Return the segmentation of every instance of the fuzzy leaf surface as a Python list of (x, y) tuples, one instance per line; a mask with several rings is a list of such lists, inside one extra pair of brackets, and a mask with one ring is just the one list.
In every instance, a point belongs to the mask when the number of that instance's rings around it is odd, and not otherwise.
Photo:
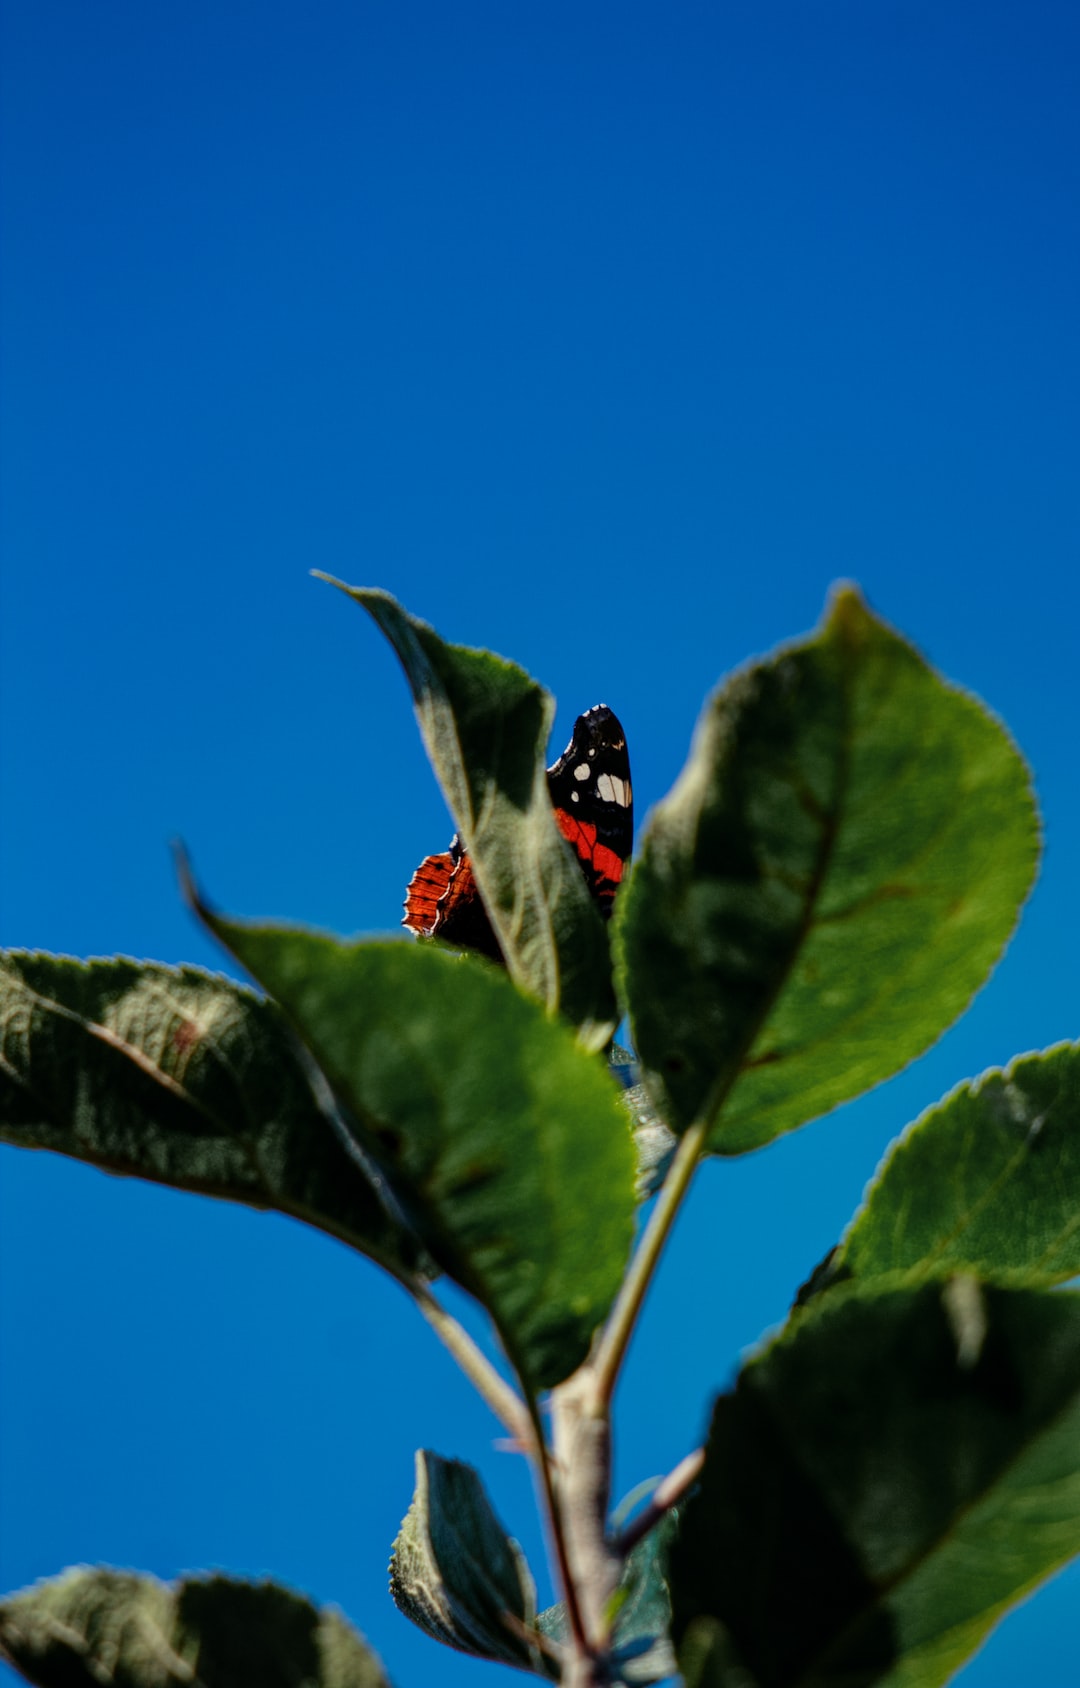
[(0, 1654), (38, 1688), (167, 1688), (373, 1688), (388, 1688), (379, 1659), (340, 1613), (331, 1608), (318, 1609), (305, 1598), (271, 1582), (249, 1583), (220, 1577), (190, 1578), (168, 1586), (149, 1576), (100, 1568), (78, 1567), (0, 1601)]
[[(542, 1673), (540, 1650), (520, 1634), (520, 1628), (532, 1629), (536, 1617), (535, 1586), (519, 1545), (504, 1533), (476, 1471), (465, 1463), (422, 1450), (416, 1454), (416, 1487), (412, 1503), (393, 1546), (390, 1569), (390, 1590), (396, 1605), (406, 1617), (436, 1640), (464, 1652)], [(507, 1614), (518, 1623), (509, 1626), (503, 1616)]]
[(837, 594), (818, 633), (733, 676), (706, 707), (683, 775), (649, 821), (639, 859), (615, 909), (616, 947), (637, 1050), (663, 1116), (677, 1131), (704, 1117), (713, 1153), (736, 1153), (758, 1146), (861, 1093), (922, 1053), (963, 1010), (1001, 953), (1032, 881), (1038, 850), (1036, 815), (1025, 766), (1003, 727), (975, 700), (944, 682), (848, 588)]
[(378, 1160), (418, 1226), (433, 1259), (488, 1309), (522, 1381), (534, 1391), (553, 1387), (579, 1365), (619, 1286), (632, 1239), (634, 1156), (616, 1088), (600, 1058), (584, 1052), (567, 1026), (516, 990), (505, 973), (485, 961), (407, 942), (345, 944), (307, 931), (229, 922), (210, 916), (213, 928), (252, 975), (280, 1004), (346, 1106), (361, 1145)]
[(176, 969), (122, 959), (81, 962), (46, 954), (0, 953), (0, 1140), (23, 1147), (57, 1151), (104, 1169), (291, 1215), (328, 1232), (394, 1271), (411, 1265), (419, 1251), (406, 1230), (391, 1218), (370, 1181), (349, 1158), (317, 1100), (292, 1036), (276, 1008), (229, 980), (192, 968)]
[(607, 933), (577, 863), (555, 824), (546, 776), (545, 755), (554, 715), (554, 700), (524, 670), (488, 651), (447, 643), (425, 622), (408, 614), (387, 592), (330, 581), (368, 611), (397, 653), (410, 687), (425, 747), (470, 857), (478, 886), (512, 978), (551, 1009), (558, 1008), (575, 1023), (591, 1025), (598, 1044), (614, 1029), (615, 1014)]
[(740, 1374), (736, 1390), (717, 1401), (700, 1486), (686, 1504), (670, 1563), (674, 1634), (695, 1680), (721, 1683), (738, 1664), (757, 1688), (937, 1688), (968, 1658), (1008, 1608), (1080, 1549), (1080, 1298), (1068, 1292), (981, 1290), (970, 1279), (961, 1297), (950, 1283), (879, 1296), (839, 1290), (799, 1318)]

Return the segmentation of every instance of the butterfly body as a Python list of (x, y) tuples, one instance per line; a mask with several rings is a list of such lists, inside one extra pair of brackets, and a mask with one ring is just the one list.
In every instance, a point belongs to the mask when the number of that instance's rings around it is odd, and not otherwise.
[[(608, 918), (632, 847), (633, 818), (631, 778), (625, 736), (616, 715), (604, 705), (597, 705), (577, 718), (569, 746), (546, 773), (557, 827), (574, 851), (601, 913)], [(403, 924), (420, 935), (439, 938), (457, 947), (473, 949), (499, 962), (503, 958), (480, 896), (467, 851), (456, 834), (448, 851), (427, 857), (418, 867), (407, 888)]]

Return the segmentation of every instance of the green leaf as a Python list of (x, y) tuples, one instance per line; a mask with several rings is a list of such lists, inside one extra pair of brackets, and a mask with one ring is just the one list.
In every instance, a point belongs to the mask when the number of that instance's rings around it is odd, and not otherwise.
[(1080, 1275), (1080, 1044), (1064, 1044), (1044, 1053), (1027, 1056), (964, 1085), (922, 1116), (896, 1143), (870, 1189), (867, 1201), (842, 1246), (838, 1263), (861, 1282), (888, 1273), (903, 1273), (909, 1281), (965, 1270), (986, 1281), (1013, 1287), (1045, 1287)]
[(200, 1688), (388, 1688), (378, 1658), (340, 1613), (331, 1608), (318, 1609), (303, 1597), (270, 1582), (254, 1584), (217, 1577), (183, 1579), (170, 1587), (147, 1575), (80, 1567), (0, 1601), (0, 1655), (40, 1688), (173, 1688), (180, 1683)]
[(732, 677), (707, 706), (681, 779), (651, 819), (636, 867), (615, 908), (616, 946), (637, 1049), (663, 1116), (679, 1131), (700, 1119), (710, 1126), (707, 1147), (718, 1154), (749, 1150), (837, 1106), (887, 1077), (925, 1050), (964, 1008), (999, 956), (1032, 882), (1038, 847), (1036, 814), (1024, 764), (1001, 725), (973, 698), (946, 685), (903, 640), (869, 613), (854, 590), (837, 592), (819, 633)]
[(464, 1652), (542, 1673), (541, 1651), (520, 1632), (533, 1629), (536, 1614), (535, 1587), (520, 1547), (502, 1529), (476, 1471), (466, 1464), (421, 1449), (416, 1455), (416, 1494), (393, 1546), (390, 1568), (390, 1591), (397, 1606), (413, 1623), (440, 1642)]
[(666, 1680), (675, 1673), (676, 1663), (670, 1637), (671, 1606), (667, 1575), (667, 1558), (678, 1515), (672, 1510), (634, 1548), (628, 1557), (619, 1588), (620, 1602), (613, 1633), (614, 1646), (613, 1663), (622, 1681), (631, 1685), (643, 1685)]
[(723, 1626), (709, 1618), (698, 1618), (692, 1622), (683, 1638), (679, 1659), (682, 1688), (756, 1688), (749, 1674), (734, 1658), (729, 1636)]
[(291, 1215), (324, 1230), (398, 1273), (417, 1261), (418, 1243), (390, 1213), (371, 1182), (350, 1159), (315, 1096), (299, 1050), (276, 1008), (219, 975), (121, 959), (85, 963), (41, 954), (0, 953), (0, 1139), (19, 1146), (60, 1152), (107, 1170)]
[(369, 612), (397, 652), (410, 686), (424, 743), (471, 861), (481, 895), (513, 979), (552, 1010), (558, 1008), (575, 1023), (587, 1025), (591, 1045), (601, 1047), (614, 1029), (615, 1014), (607, 933), (577, 862), (555, 825), (545, 770), (545, 753), (554, 715), (553, 698), (519, 667), (487, 651), (446, 643), (428, 624), (407, 614), (386, 591), (350, 587), (322, 575)]
[(407, 1204), (435, 1261), (488, 1308), (520, 1378), (533, 1391), (554, 1386), (579, 1365), (621, 1282), (633, 1229), (633, 1151), (615, 1088), (601, 1060), (580, 1048), (568, 1027), (516, 990), (503, 972), (480, 960), (406, 942), (346, 944), (302, 930), (234, 923), (206, 914), (213, 930), (284, 1009), (350, 1113), (359, 1142), (376, 1157)]
[[(667, 1576), (667, 1556), (675, 1531), (677, 1515), (673, 1509), (633, 1548), (627, 1558), (615, 1597), (616, 1611), (612, 1628), (611, 1682), (637, 1688), (667, 1680), (675, 1674), (676, 1662), (670, 1638), (671, 1605)], [(564, 1645), (570, 1637), (564, 1602), (557, 1603), (540, 1614), (536, 1626), (550, 1639)]]
[[(744, 1368), (734, 1392), (717, 1400), (700, 1486), (685, 1506), (670, 1564), (674, 1634), (680, 1650), (700, 1620), (712, 1620), (758, 1688), (850, 1688), (878, 1682), (896, 1688), (935, 1688), (970, 1655), (1007, 1608), (1080, 1549), (1080, 1298), (1068, 1292), (982, 1290), (972, 1278), (888, 1295), (838, 1289), (792, 1324), (768, 1350)], [(725, 1680), (719, 1668), (699, 1672), (702, 1683)]]

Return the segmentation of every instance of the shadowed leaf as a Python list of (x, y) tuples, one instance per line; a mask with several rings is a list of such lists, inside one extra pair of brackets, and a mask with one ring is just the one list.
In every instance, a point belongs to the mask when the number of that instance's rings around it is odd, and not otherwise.
[(537, 1671), (543, 1670), (539, 1649), (520, 1633), (532, 1628), (535, 1618), (535, 1587), (519, 1545), (505, 1534), (492, 1508), (478, 1474), (468, 1465), (421, 1449), (416, 1456), (416, 1491), (394, 1546), (390, 1566), (390, 1591), (397, 1606), (411, 1621), (435, 1639), (466, 1653)]
[(113, 1172), (289, 1214), (321, 1228), (396, 1272), (416, 1261), (417, 1244), (389, 1214), (373, 1185), (343, 1149), (315, 1096), (294, 1039), (277, 1010), (239, 985), (193, 968), (176, 969), (121, 959), (88, 962), (10, 951), (0, 956), (0, 1139), (19, 1146), (60, 1152)]
[[(839, 1288), (803, 1316), (741, 1374), (735, 1392), (718, 1399), (699, 1488), (686, 1504), (670, 1563), (675, 1639), (714, 1657), (701, 1682), (728, 1681), (719, 1669), (743, 1665), (758, 1688), (902, 1688), (936, 1688), (970, 1655), (1007, 1608), (1080, 1549), (1080, 1298), (1064, 1292), (981, 1291), (972, 1279), (875, 1296)], [(721, 1627), (711, 1632), (693, 1628), (704, 1618)]]
[[(676, 1515), (672, 1510), (633, 1549), (628, 1555), (616, 1594), (617, 1607), (612, 1628), (611, 1682), (631, 1688), (643, 1688), (675, 1676), (676, 1660), (670, 1637), (671, 1604), (667, 1578), (667, 1553), (675, 1531)], [(564, 1644), (569, 1637), (565, 1606), (561, 1601), (540, 1614), (536, 1626), (553, 1641)]]
[(330, 1608), (316, 1609), (307, 1599), (270, 1582), (252, 1584), (214, 1576), (166, 1585), (149, 1576), (105, 1569), (77, 1568), (0, 1601), (0, 1655), (40, 1688), (171, 1688), (387, 1688), (378, 1658), (341, 1614)]
[(738, 1661), (734, 1654), (727, 1631), (715, 1619), (698, 1618), (691, 1623), (683, 1639), (679, 1655), (680, 1677), (683, 1688), (757, 1688), (754, 1678)]

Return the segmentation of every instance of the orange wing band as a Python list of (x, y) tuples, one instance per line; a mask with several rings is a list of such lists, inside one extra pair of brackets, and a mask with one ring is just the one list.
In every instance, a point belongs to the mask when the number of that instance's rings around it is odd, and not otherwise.
[(407, 887), (403, 925), (423, 935), (429, 935), (436, 924), (439, 900), (447, 893), (457, 864), (449, 851), (427, 857), (416, 870)]

